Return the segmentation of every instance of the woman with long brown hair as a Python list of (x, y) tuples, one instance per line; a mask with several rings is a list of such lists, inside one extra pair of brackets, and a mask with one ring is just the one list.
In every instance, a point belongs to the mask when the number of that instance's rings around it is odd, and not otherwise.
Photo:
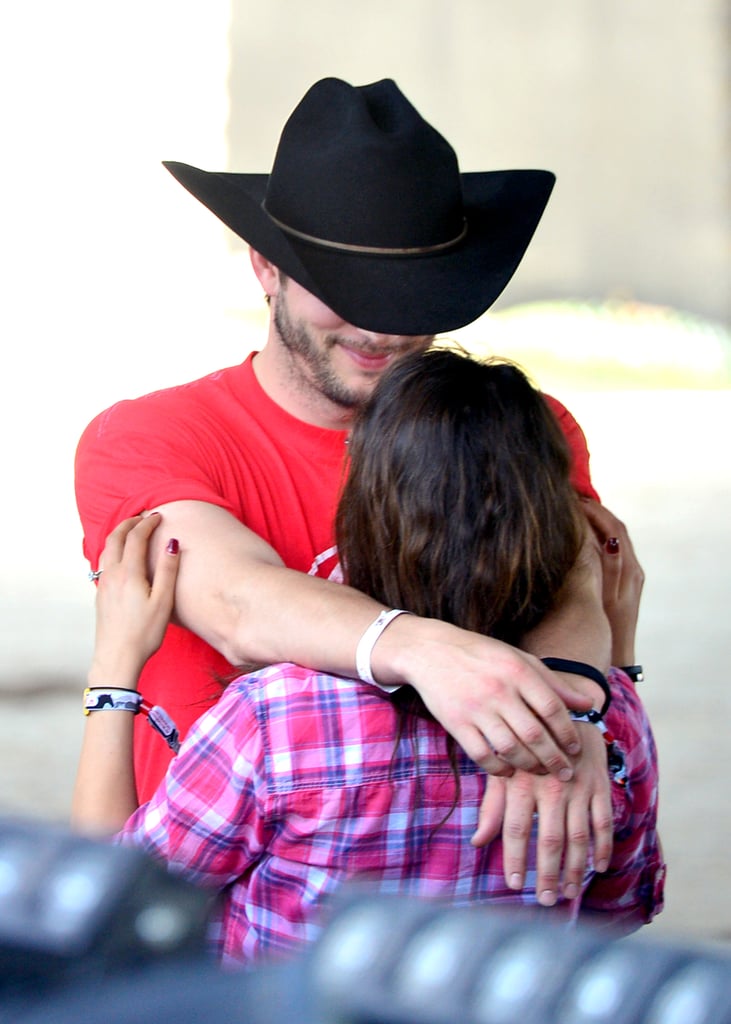
[[(180, 551), (172, 540), (148, 585), (145, 569), (147, 543), (159, 520), (150, 517), (127, 520), (109, 536), (99, 588), (97, 642), (86, 699), (88, 719), (75, 796), (75, 820), (122, 828), (119, 841), (138, 844), (193, 880), (224, 893), (211, 938), (217, 954), (231, 962), (291, 951), (317, 934), (323, 905), (344, 881), (365, 880), (376, 890), (447, 899), (457, 904), (483, 902), (536, 904), (535, 874), (519, 892), (506, 883), (501, 838), (480, 847), (471, 844), (488, 778), (449, 738), (407, 686), (385, 698), (370, 685), (289, 664), (274, 665), (237, 678), (192, 730), (151, 802), (137, 809), (132, 770), (132, 715), (96, 714), (101, 709), (146, 710), (135, 684), (143, 662), (159, 646), (171, 609)], [(350, 465), (337, 517), (338, 548), (345, 580), (383, 603), (383, 619), (409, 612), (449, 622), (521, 644), (551, 611), (589, 544), (585, 519), (570, 483), (567, 445), (543, 398), (515, 365), (497, 361), (479, 363), (455, 352), (437, 349), (400, 360), (383, 378), (350, 435)], [(558, 897), (559, 912), (574, 918), (587, 909), (630, 930), (649, 920), (661, 905), (662, 858), (656, 831), (657, 789), (656, 755), (649, 724), (631, 682), (622, 671), (609, 672), (612, 701), (607, 714), (592, 713), (582, 728), (603, 730), (613, 759), (614, 853), (606, 875), (588, 867), (579, 890)], [(358, 653), (368, 676), (368, 646)]]
[(565, 439), (545, 401), (516, 366), (498, 360), (479, 363), (449, 350), (433, 349), (414, 358), (405, 358), (383, 381), (376, 396), (353, 427), (350, 443), (350, 470), (337, 515), (338, 548), (349, 584), (391, 607), (403, 607), (416, 614), (440, 619), (517, 645), (551, 607), (583, 545), (583, 523), (578, 498), (569, 480), (570, 462)]

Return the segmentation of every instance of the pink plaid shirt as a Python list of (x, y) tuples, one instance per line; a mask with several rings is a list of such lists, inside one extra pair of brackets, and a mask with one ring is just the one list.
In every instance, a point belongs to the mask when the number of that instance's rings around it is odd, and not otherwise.
[[(323, 903), (345, 880), (371, 884), (377, 892), (441, 898), (457, 905), (483, 903), (536, 905), (534, 872), (529, 874), (525, 891), (516, 894), (504, 885), (501, 841), (478, 850), (470, 845), (487, 776), (459, 751), (460, 796), (446, 752), (446, 734), (439, 725), (418, 718), (398, 741), (398, 715), (392, 705), (370, 686), (284, 663), (236, 680), (194, 726), (153, 799), (131, 817), (119, 839), (141, 846), (193, 881), (224, 893), (212, 931), (213, 950), (227, 963), (291, 952), (318, 935)], [(649, 920), (662, 907), (662, 856), (657, 835), (657, 760), (650, 726), (630, 681), (617, 670), (610, 677), (614, 697), (607, 723), (625, 754), (628, 785), (614, 784), (615, 852), (609, 872), (601, 876), (587, 872), (584, 897), (562, 905), (563, 913), (574, 919), (584, 907), (629, 930)]]

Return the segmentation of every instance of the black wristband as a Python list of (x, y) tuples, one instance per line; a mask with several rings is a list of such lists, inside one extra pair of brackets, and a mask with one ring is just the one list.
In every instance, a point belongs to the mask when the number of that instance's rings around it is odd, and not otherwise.
[(590, 679), (598, 684), (605, 695), (605, 700), (598, 714), (603, 718), (610, 707), (611, 701), (611, 693), (607, 679), (597, 668), (586, 663), (560, 658), (549, 657), (540, 659), (549, 669), (583, 676)]
[(569, 715), (572, 721), (577, 722), (584, 722), (597, 725), (603, 721), (603, 717), (600, 711), (592, 710), (585, 712), (580, 712), (572, 710), (569, 710)]
[(620, 666), (620, 668), (634, 683), (643, 682), (644, 680), (644, 671), (642, 665), (632, 665), (628, 666)]

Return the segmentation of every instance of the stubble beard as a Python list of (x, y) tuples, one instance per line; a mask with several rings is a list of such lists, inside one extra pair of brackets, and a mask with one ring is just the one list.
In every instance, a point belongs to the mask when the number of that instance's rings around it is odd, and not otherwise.
[(303, 391), (314, 392), (341, 408), (350, 411), (358, 409), (369, 396), (369, 391), (359, 391), (346, 385), (338, 376), (332, 366), (331, 353), (339, 339), (337, 335), (327, 335), (324, 340), (324, 347), (320, 351), (304, 323), (294, 323), (281, 293), (273, 305), (273, 323), (283, 346), (289, 352), (291, 369), (297, 385)]

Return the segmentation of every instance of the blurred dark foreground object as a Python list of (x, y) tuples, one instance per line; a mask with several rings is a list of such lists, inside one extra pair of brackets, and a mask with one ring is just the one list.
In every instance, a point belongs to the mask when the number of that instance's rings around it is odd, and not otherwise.
[(41, 991), (56, 984), (99, 978), (138, 966), (174, 959), (203, 956), (212, 902), (211, 894), (172, 874), (140, 850), (84, 838), (63, 827), (13, 819), (0, 819), (0, 993), (6, 997), (16, 991)]
[(251, 971), (223, 971), (204, 955), (204, 936), (212, 905), (210, 896), (169, 874), (139, 851), (91, 842), (58, 828), (0, 819), (0, 1024), (255, 1024), (547, 1024), (731, 1024), (731, 957), (719, 953), (648, 943), (645, 938), (620, 939), (588, 927), (566, 928), (545, 911), (506, 912), (490, 905), (458, 910), (437, 902), (377, 895), (356, 887), (335, 902), (320, 939), (293, 961), (263, 965)]

